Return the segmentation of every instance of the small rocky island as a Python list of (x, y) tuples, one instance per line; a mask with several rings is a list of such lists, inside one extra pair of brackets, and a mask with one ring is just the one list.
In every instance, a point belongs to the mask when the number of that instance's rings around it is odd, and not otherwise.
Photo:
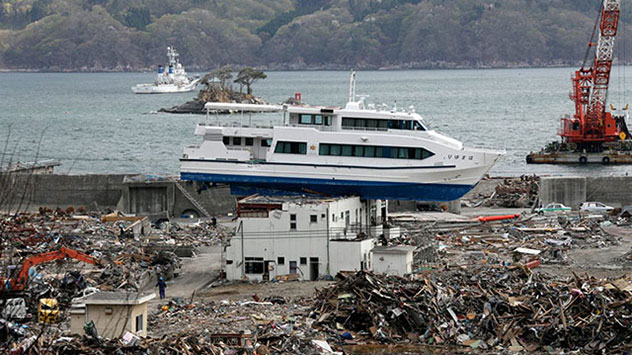
[[(261, 98), (255, 97), (252, 93), (252, 86), (256, 81), (267, 78), (266, 74), (251, 67), (247, 67), (240, 70), (233, 81), (232, 67), (226, 66), (205, 75), (200, 82), (203, 87), (194, 99), (183, 104), (167, 108), (161, 108), (158, 112), (177, 113), (184, 113), (207, 114), (204, 105), (208, 102), (235, 103), (252, 104), (267, 104)], [(233, 88), (233, 82), (239, 85), (238, 91)], [(230, 113), (227, 111), (221, 112), (211, 112), (214, 113)], [(242, 92), (245, 86), (246, 92)]]

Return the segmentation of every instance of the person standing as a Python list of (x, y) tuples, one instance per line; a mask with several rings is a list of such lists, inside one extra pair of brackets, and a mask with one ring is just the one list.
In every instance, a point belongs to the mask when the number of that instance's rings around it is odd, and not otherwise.
[(159, 291), (160, 299), (164, 299), (166, 297), (165, 294), (166, 284), (163, 278), (164, 277), (159, 277), (158, 283), (156, 285), (159, 289)]

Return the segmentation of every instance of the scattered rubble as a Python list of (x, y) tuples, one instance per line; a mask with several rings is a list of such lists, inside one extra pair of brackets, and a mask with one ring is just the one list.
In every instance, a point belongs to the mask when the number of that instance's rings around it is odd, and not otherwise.
[(461, 204), (467, 207), (481, 207), (514, 208), (526, 208), (536, 206), (538, 201), (537, 197), (539, 190), (539, 177), (535, 175), (523, 175), (516, 178), (502, 178), (486, 179), (493, 181), (500, 181), (491, 192), (487, 191), (482, 191), (473, 195), (469, 195), (461, 199)]

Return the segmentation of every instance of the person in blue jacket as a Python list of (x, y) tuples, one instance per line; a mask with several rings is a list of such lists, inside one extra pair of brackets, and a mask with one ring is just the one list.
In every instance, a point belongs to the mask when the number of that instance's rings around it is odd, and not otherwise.
[(158, 283), (156, 285), (159, 289), (160, 300), (165, 298), (165, 294), (166, 284), (163, 278), (164, 277), (159, 277)]

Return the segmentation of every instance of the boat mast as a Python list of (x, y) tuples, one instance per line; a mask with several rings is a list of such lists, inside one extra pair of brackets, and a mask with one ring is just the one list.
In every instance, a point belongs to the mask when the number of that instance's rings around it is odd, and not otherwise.
[(356, 86), (356, 73), (352, 68), (350, 75), (349, 95), (349, 102), (355, 102), (356, 90), (355, 92)]

